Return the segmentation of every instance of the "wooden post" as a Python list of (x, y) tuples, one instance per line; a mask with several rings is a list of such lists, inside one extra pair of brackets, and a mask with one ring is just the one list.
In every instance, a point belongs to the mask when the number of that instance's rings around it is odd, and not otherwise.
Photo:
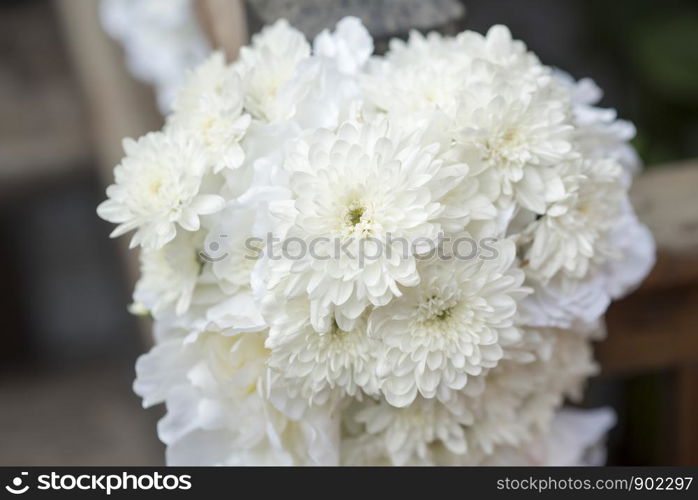
[(242, 0), (196, 0), (196, 8), (201, 22), (213, 47), (223, 50), (228, 60), (232, 61), (237, 58), (240, 48), (248, 42), (248, 31), (244, 4)]
[[(161, 128), (163, 120), (157, 108), (153, 91), (148, 86), (137, 81), (128, 73), (120, 47), (106, 35), (101, 26), (98, 15), (99, 1), (54, 0), (65, 40), (86, 104), (92, 137), (95, 147), (100, 174), (105, 185), (113, 181), (113, 167), (123, 158), (122, 141), (124, 137), (138, 137), (149, 131)], [(135, 283), (139, 274), (137, 252), (127, 250), (129, 238), (121, 237), (118, 242), (130, 283)], [(150, 344), (150, 326), (141, 320), (139, 324), (145, 344)]]
[(676, 389), (677, 443), (676, 441), (677, 452), (675, 465), (689, 465), (694, 466), (698, 465), (698, 363), (690, 366), (682, 367), (677, 372)]
[(609, 331), (608, 339), (598, 345), (598, 354), (605, 373), (613, 374), (675, 368), (689, 364), (698, 364), (698, 163), (687, 162), (648, 170), (637, 178), (631, 190), (631, 198), (641, 220), (648, 225), (656, 239), (658, 249), (657, 264), (639, 290), (622, 301), (612, 304), (607, 316)]
[(102, 29), (98, 15), (99, 1), (54, 0), (63, 29), (63, 35), (86, 102), (92, 133), (101, 170), (106, 183), (112, 181), (112, 169), (119, 161), (123, 155), (121, 144), (123, 137), (137, 137), (162, 126), (162, 117), (157, 109), (152, 89), (131, 77), (127, 70), (121, 49)]
[(604, 375), (619, 376), (666, 371), (673, 374), (673, 407), (669, 408), (672, 434), (666, 437), (673, 450), (672, 462), (676, 465), (698, 465), (698, 340), (698, 162), (688, 162), (681, 164), (664, 166), (646, 171), (636, 180), (631, 193), (639, 218), (649, 226), (657, 240), (658, 252), (657, 265), (637, 292), (611, 306), (607, 314), (608, 338), (597, 346), (597, 353)]

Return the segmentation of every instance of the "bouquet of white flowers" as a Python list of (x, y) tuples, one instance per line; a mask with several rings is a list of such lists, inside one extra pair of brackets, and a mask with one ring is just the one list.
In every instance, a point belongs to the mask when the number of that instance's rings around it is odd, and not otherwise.
[(654, 259), (653, 239), (634, 214), (627, 194), (638, 159), (628, 142), (635, 130), (609, 110), (593, 107), (601, 93), (590, 80), (576, 81), (544, 65), (501, 25), (482, 35), (467, 31), (453, 37), (412, 33), (407, 41), (393, 40), (385, 57), (374, 57), (372, 38), (358, 20), (348, 17), (310, 43), (283, 20), (263, 30), (230, 66), (216, 53), (189, 76), (162, 131), (124, 142), (125, 156), (97, 213), (117, 225), (112, 237), (134, 230), (131, 247), (141, 246), (141, 277), (135, 288), (133, 311), (154, 317), (156, 346), (138, 361), (135, 388), (146, 406), (166, 402), (167, 413), (157, 428), (170, 464), (488, 464), (546, 462), (543, 450), (553, 432), (570, 437), (557, 413), (566, 398), (579, 398), (585, 380), (597, 370), (590, 343), (603, 335), (603, 314), (611, 302), (644, 278)]

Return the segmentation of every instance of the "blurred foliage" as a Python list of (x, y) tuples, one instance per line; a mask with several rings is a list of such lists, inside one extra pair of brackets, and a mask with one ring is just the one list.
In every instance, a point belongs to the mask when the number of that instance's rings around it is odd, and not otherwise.
[(591, 0), (584, 2), (596, 45), (602, 56), (612, 59), (624, 89), (626, 116), (634, 121), (638, 129), (635, 144), (647, 165), (698, 157), (698, 3), (694, 0), (666, 0), (661, 2), (653, 0)]

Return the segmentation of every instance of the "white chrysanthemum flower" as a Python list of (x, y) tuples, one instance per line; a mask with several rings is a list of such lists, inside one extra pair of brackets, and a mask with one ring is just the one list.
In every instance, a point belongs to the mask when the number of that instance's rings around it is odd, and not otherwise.
[(435, 400), (417, 398), (413, 404), (405, 408), (395, 408), (384, 401), (380, 402), (368, 401), (352, 415), (353, 425), (363, 425), (365, 430), (360, 437), (345, 439), (342, 444), (342, 461), (349, 465), (434, 465), (434, 447), (442, 446), (452, 454), (461, 455), (468, 451), (464, 427), (472, 423), (473, 419), (472, 414), (461, 405), (445, 405)]
[[(548, 428), (555, 412), (562, 404), (565, 398), (579, 400), (586, 379), (598, 372), (598, 367), (593, 360), (593, 353), (588, 334), (581, 334), (567, 330), (538, 330), (545, 340), (538, 343), (538, 360), (530, 363), (522, 363), (514, 361), (504, 361), (489, 374), (485, 382), (485, 388), (479, 396), (471, 402), (476, 423), (467, 429), (468, 442), (475, 448), (481, 449), (486, 454), (492, 454), (499, 445), (518, 446), (530, 440), (537, 431), (543, 431)], [(601, 335), (595, 331), (592, 335)]]
[(617, 222), (622, 214), (623, 204), (627, 195), (623, 181), (623, 171), (619, 164), (611, 160), (594, 161), (589, 160), (570, 163), (563, 166), (562, 175), (566, 193), (563, 199), (549, 206), (545, 214), (530, 227), (533, 240), (531, 246), (526, 255), (530, 272), (545, 282), (561, 271), (575, 278), (582, 278), (587, 274), (592, 263), (602, 263), (617, 254), (608, 240), (607, 235)]
[(488, 373), (478, 390), (470, 394), (460, 392), (458, 398), (445, 404), (433, 399), (417, 398), (413, 404), (404, 408), (397, 408), (385, 402), (356, 404), (345, 415), (344, 436), (342, 440), (342, 462), (349, 464), (378, 465), (477, 465), (496, 455), (502, 447), (521, 447), (546, 430), (565, 397), (578, 398), (584, 381), (596, 372), (588, 337), (564, 330), (542, 330), (532, 336), (533, 342), (527, 347), (535, 356), (535, 361), (525, 362), (504, 360)]
[(215, 222), (209, 229), (203, 248), (203, 259), (211, 264), (212, 271), (221, 289), (228, 294), (234, 294), (244, 289), (249, 289), (253, 270), (262, 252), (264, 243), (264, 233), (260, 223), (259, 207), (251, 204), (247, 205), (231, 203), (222, 211), (218, 215)]
[(185, 314), (189, 306), (201, 271), (202, 263), (199, 256), (202, 241), (202, 237), (196, 233), (180, 233), (170, 243), (159, 249), (143, 248), (140, 255), (141, 267), (141, 276), (135, 287), (134, 298), (136, 309), (145, 309), (157, 318), (172, 305), (177, 315)]
[(273, 407), (267, 397), (267, 364), (268, 352), (264, 347), (264, 333), (249, 333), (227, 336), (212, 332), (186, 337), (174, 335), (157, 345), (137, 362), (137, 379), (134, 385), (135, 392), (143, 397), (145, 406), (166, 402), (168, 411), (157, 427), (159, 436), (167, 446), (167, 461), (169, 465), (321, 464), (331, 465), (337, 462), (336, 424), (327, 412), (320, 407), (316, 407), (301, 420), (293, 421)]
[(393, 70), (402, 67), (425, 65), (431, 60), (449, 61), (453, 64), (458, 65), (463, 69), (472, 61), (472, 55), (455, 39), (451, 37), (445, 37), (437, 32), (430, 32), (426, 35), (416, 30), (411, 30), (406, 41), (398, 38), (389, 41), (389, 50), (383, 59), (391, 65)]
[(305, 292), (311, 300), (312, 322), (316, 330), (323, 331), (329, 327), (329, 317), (333, 314), (341, 329), (349, 330), (368, 305), (385, 305), (394, 296), (401, 294), (399, 286), (415, 286), (419, 281), (415, 256), (436, 242), (440, 229), (437, 219), (444, 208), (438, 201), (460, 182), (468, 169), (463, 165), (444, 166), (442, 160), (436, 159), (438, 144), (423, 146), (417, 133), (406, 134), (380, 119), (371, 123), (344, 123), (336, 132), (320, 129), (299, 143), (297, 152), (291, 155), (287, 165), (290, 175), (291, 199), (271, 204), (272, 211), (289, 229), (278, 237), (283, 241), (277, 252), (300, 258), (286, 258), (270, 263), (272, 270), (269, 286), (273, 289), (280, 279), (290, 276), (286, 289), (296, 294)]
[[(491, 28), (486, 37), (469, 32), (453, 39), (430, 34), (427, 38), (414, 32), (407, 43), (395, 41), (385, 59), (375, 62), (371, 72), (363, 83), (369, 102), (395, 119), (433, 123), (445, 117), (453, 123), (441, 131), (445, 139), (455, 140), (463, 147), (462, 158), (476, 173), (486, 169), (486, 184), (496, 184), (498, 192), (539, 213), (543, 213), (548, 202), (557, 200), (562, 195), (560, 182), (551, 166), (574, 157), (572, 115), (569, 92), (550, 77), (550, 70), (542, 66), (521, 42), (514, 41), (506, 28), (500, 26)], [(439, 79), (431, 78), (438, 73)]]
[(518, 304), (524, 323), (533, 327), (544, 327), (571, 328), (577, 330), (585, 330), (594, 326), (607, 309), (611, 300), (606, 288), (605, 276), (601, 273), (596, 272), (581, 280), (575, 280), (563, 274), (559, 274), (544, 283), (530, 278), (526, 284), (533, 289), (533, 293)]
[(485, 36), (472, 32), (465, 32), (456, 37), (445, 37), (433, 32), (425, 36), (415, 31), (411, 32), (407, 42), (396, 39), (390, 41), (390, 49), (384, 58), (374, 60), (363, 80), (367, 99), (375, 108), (386, 111), (393, 119), (408, 119), (412, 121), (432, 120), (436, 112), (452, 118), (457, 114), (461, 95), (475, 82), (489, 82), (493, 74), (498, 72), (507, 79), (516, 74), (518, 89), (529, 91), (545, 80), (549, 70), (541, 65), (536, 56), (528, 52), (522, 42), (513, 40), (507, 28), (503, 26), (493, 26)]
[(345, 17), (337, 23), (334, 33), (324, 30), (314, 39), (313, 48), (314, 55), (329, 58), (335, 61), (339, 70), (343, 73), (354, 74), (360, 71), (373, 52), (373, 41), (368, 31), (357, 17)]
[(655, 262), (655, 250), (654, 241), (648, 229), (638, 221), (627, 198), (623, 202), (622, 215), (616, 219), (612, 228), (605, 237), (606, 244), (594, 244), (598, 247), (606, 246), (612, 250), (612, 256), (600, 265), (591, 266), (588, 272), (581, 278), (575, 278), (565, 273), (559, 273), (549, 280), (543, 282), (530, 275), (527, 283), (535, 292), (524, 299), (520, 305), (525, 324), (532, 326), (567, 328), (583, 331), (594, 327), (604, 314), (612, 300), (620, 298), (636, 287), (649, 272)]
[(240, 60), (234, 66), (242, 77), (245, 94), (245, 108), (256, 118), (267, 121), (278, 121), (290, 117), (293, 113), (294, 107), (293, 96), (284, 92), (283, 86), (292, 79), (299, 63), (310, 56), (310, 47), (303, 34), (290, 26), (283, 18), (252, 37), (251, 47), (241, 47)]
[(417, 287), (405, 289), (402, 296), (391, 301), (388, 305), (375, 309), (370, 316), (371, 335), (381, 339), (385, 347), (380, 356), (377, 373), (381, 379), (381, 390), (390, 404), (400, 407), (410, 406), (419, 393), (422, 397), (448, 401), (454, 397), (454, 392), (465, 388), (469, 378), (480, 376), (497, 365), (504, 355), (503, 347), (516, 343), (521, 336), (514, 322), (518, 301), (527, 293), (522, 287), (524, 272), (514, 267), (516, 245), (506, 240), (496, 244), (496, 256), (491, 260), (451, 258), (444, 261), (434, 261), (420, 267), (421, 282)]
[(485, 170), (484, 175), (497, 181), (504, 196), (513, 198), (525, 208), (537, 213), (544, 213), (548, 202), (556, 201), (563, 196), (563, 187), (554, 166), (576, 156), (572, 143), (572, 129), (566, 100), (554, 95), (552, 89), (544, 88), (529, 92), (515, 86), (502, 75), (489, 82), (473, 85), (464, 91), (454, 125), (457, 135), (457, 141), (464, 149), (465, 161), (472, 165), (481, 165), (477, 170)]
[(271, 350), (269, 365), (278, 375), (279, 383), (283, 384), (291, 397), (299, 397), (311, 405), (334, 402), (346, 395), (361, 398), (363, 393), (376, 394), (378, 386), (375, 367), (380, 343), (368, 336), (365, 317), (360, 317), (349, 331), (342, 330), (335, 322), (327, 331), (317, 332), (310, 323), (310, 308), (307, 299), (300, 299), (269, 304), (265, 314), (270, 326), (269, 335), (265, 345)]
[[(423, 40), (422, 35), (414, 33), (410, 37), (410, 46), (409, 55), (413, 58), (403, 62), (403, 57), (390, 57), (392, 52), (401, 46), (392, 43), (388, 59), (374, 61), (370, 73), (363, 78), (363, 85), (368, 101), (379, 110), (386, 112), (395, 119), (408, 119), (420, 121), (426, 121), (437, 111), (452, 115), (455, 113), (459, 92), (462, 88), (465, 74), (463, 65), (455, 64), (451, 57), (432, 57), (433, 50), (421, 50), (414, 45)], [(428, 40), (441, 42), (441, 38), (431, 34)], [(443, 46), (444, 51), (449, 49)]]
[(207, 221), (207, 235), (203, 243), (200, 258), (205, 267), (202, 281), (216, 289), (198, 289), (194, 297), (202, 305), (197, 324), (199, 331), (213, 328), (228, 334), (258, 331), (267, 327), (252, 289), (252, 273), (259, 260), (263, 245), (263, 239), (257, 234), (262, 234), (264, 225), (259, 221), (264, 218), (259, 207), (232, 202), (211, 221)]
[(602, 91), (591, 79), (585, 78), (576, 82), (568, 75), (558, 70), (555, 75), (558, 82), (570, 88), (573, 109), (573, 119), (575, 127), (574, 135), (576, 148), (587, 158), (598, 159), (612, 159), (618, 161), (626, 171), (629, 180), (639, 171), (640, 161), (637, 153), (629, 141), (635, 136), (636, 131), (634, 125), (628, 121), (617, 119), (617, 112), (613, 109), (607, 109), (595, 107), (602, 96)]
[(455, 41), (461, 48), (473, 61), (486, 63), (516, 75), (522, 88), (537, 84), (546, 80), (550, 70), (541, 64), (537, 56), (528, 50), (524, 42), (520, 40), (514, 40), (509, 29), (502, 25), (493, 25), (484, 36), (474, 31), (464, 31), (455, 37)]
[(128, 139), (123, 140), (126, 156), (114, 171), (115, 183), (107, 188), (108, 199), (98, 206), (97, 212), (101, 218), (118, 225), (110, 236), (116, 237), (135, 229), (135, 233), (131, 241), (131, 248), (140, 245), (150, 248), (160, 248), (173, 239), (177, 233), (176, 225), (187, 231), (197, 231), (200, 226), (199, 216), (214, 213), (223, 208), (224, 201), (219, 195), (199, 193), (206, 168), (206, 154), (201, 145), (195, 138), (173, 127), (163, 132), (152, 132), (135, 141)]
[(480, 464), (490, 466), (602, 466), (605, 461), (605, 435), (615, 423), (616, 419), (614, 412), (609, 407), (590, 410), (571, 408), (564, 408), (557, 413), (549, 429), (542, 431), (523, 446), (503, 446)]
[(276, 116), (280, 118), (292, 118), (293, 123), (303, 129), (316, 130), (320, 128), (335, 129), (340, 123), (353, 115), (353, 109), (358, 107), (363, 98), (358, 80), (360, 72), (373, 50), (373, 42), (365, 27), (355, 18), (345, 18), (337, 23), (336, 27), (332, 32), (325, 30), (315, 38), (313, 56), (300, 61), (292, 78), (286, 81), (279, 90), (278, 99), (288, 106)]
[(182, 128), (186, 133), (199, 138), (205, 148), (210, 162), (216, 173), (224, 168), (238, 168), (244, 160), (245, 154), (240, 144), (252, 118), (243, 112), (243, 93), (239, 76), (232, 68), (226, 65), (223, 54), (217, 51), (207, 61), (191, 73), (187, 82), (180, 90), (174, 105), (174, 114), (169, 117), (171, 123)]
[(493, 202), (499, 197), (499, 187), (488, 179), (470, 175), (448, 192), (440, 201), (444, 208), (439, 219), (443, 232), (458, 234), (466, 228), (471, 231), (475, 226), (474, 222), (495, 221), (499, 215), (498, 211)]
[(622, 199), (622, 213), (613, 229), (607, 234), (607, 239), (614, 250), (615, 258), (608, 259), (600, 272), (606, 279), (606, 290), (613, 300), (621, 298), (633, 291), (651, 271), (656, 261), (656, 246), (655, 241), (648, 227), (639, 221), (627, 196)]

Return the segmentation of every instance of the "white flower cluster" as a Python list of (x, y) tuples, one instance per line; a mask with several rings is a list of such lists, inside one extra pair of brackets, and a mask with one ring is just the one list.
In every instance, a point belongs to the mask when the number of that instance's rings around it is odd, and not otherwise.
[[(653, 265), (653, 238), (635, 217), (627, 195), (635, 168), (631, 124), (616, 120), (614, 112), (594, 107), (600, 92), (588, 79), (578, 82), (541, 64), (504, 26), (494, 26), (485, 36), (469, 31), (453, 37), (412, 33), (407, 42), (393, 40), (385, 57), (374, 57), (372, 38), (356, 18), (344, 18), (333, 32), (322, 32), (310, 47), (304, 36), (282, 20), (258, 33), (232, 65), (216, 53), (188, 77), (163, 130), (124, 144), (126, 154), (97, 213), (117, 225), (114, 236), (133, 230), (132, 246), (141, 246), (142, 275), (135, 291), (133, 311), (148, 312), (155, 320), (156, 346), (138, 361), (135, 389), (147, 405), (165, 402), (168, 410), (158, 428), (171, 464), (490, 464), (555, 461), (546, 444), (555, 432), (572, 442), (567, 428), (580, 418), (557, 415), (566, 398), (579, 398), (586, 379), (597, 371), (590, 342), (603, 335), (603, 315), (610, 301), (637, 285)], [(568, 448), (561, 462), (578, 461), (591, 441)], [(587, 424), (605, 429), (610, 423), (607, 414)]]
[(164, 112), (169, 112), (179, 87), (183, 84), (187, 68), (197, 65), (204, 61), (211, 49), (203, 28), (198, 21), (195, 0), (100, 0), (99, 5), (100, 21), (105, 31), (122, 45), (128, 69), (133, 76), (153, 86), (156, 92), (159, 108)]

